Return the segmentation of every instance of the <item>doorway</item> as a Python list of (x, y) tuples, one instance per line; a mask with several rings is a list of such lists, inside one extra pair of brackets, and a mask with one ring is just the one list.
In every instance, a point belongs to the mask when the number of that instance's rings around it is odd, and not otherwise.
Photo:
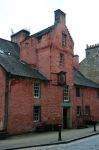
[(63, 110), (63, 127), (64, 129), (69, 128), (71, 128), (71, 121), (70, 108), (66, 107), (64, 107)]

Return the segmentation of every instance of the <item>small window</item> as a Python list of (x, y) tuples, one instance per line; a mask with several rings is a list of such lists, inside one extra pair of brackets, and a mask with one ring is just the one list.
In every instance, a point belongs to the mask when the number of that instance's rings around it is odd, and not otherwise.
[(99, 89), (97, 89), (97, 98), (99, 98)]
[(77, 106), (77, 111), (76, 109), (77, 113), (77, 116), (81, 116), (81, 106)]
[(66, 34), (62, 33), (62, 46), (66, 46)]
[(70, 95), (69, 86), (67, 85), (65, 86), (64, 87), (64, 101), (69, 101), (70, 99)]
[(86, 52), (86, 53), (87, 58), (90, 54), (90, 52)]
[(41, 107), (39, 106), (34, 106), (33, 111), (33, 121), (38, 122), (41, 120)]
[(85, 115), (90, 115), (90, 106), (85, 106)]
[(64, 54), (60, 53), (60, 59), (59, 63), (60, 65), (64, 65)]
[(42, 36), (38, 37), (38, 43), (40, 43), (42, 39)]
[(27, 41), (25, 44), (26, 49), (27, 48), (29, 47), (29, 43)]
[(78, 87), (76, 87), (76, 97), (80, 97), (80, 88)]
[(34, 98), (40, 98), (40, 82), (39, 81), (35, 81), (34, 84)]

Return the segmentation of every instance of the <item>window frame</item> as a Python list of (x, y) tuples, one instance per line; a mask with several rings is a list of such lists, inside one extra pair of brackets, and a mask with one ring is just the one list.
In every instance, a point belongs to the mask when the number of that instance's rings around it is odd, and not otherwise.
[(60, 56), (59, 65), (62, 65), (63, 67), (64, 63), (64, 54), (62, 53), (60, 53)]
[(91, 106), (87, 105), (85, 107), (85, 114), (86, 116), (90, 116), (91, 110), (90, 111), (90, 107)]
[(62, 46), (65, 47), (66, 47), (66, 45), (67, 35), (64, 33), (62, 33)]
[(82, 114), (81, 110), (81, 106), (77, 106), (76, 109), (76, 114), (77, 116), (81, 116)]
[(41, 97), (41, 82), (37, 80), (35, 80), (33, 84), (33, 98), (38, 99)]
[(63, 100), (66, 101), (70, 101), (70, 92), (69, 85), (65, 85), (64, 87), (63, 96)]
[(41, 106), (33, 106), (33, 122), (40, 122), (41, 120)]

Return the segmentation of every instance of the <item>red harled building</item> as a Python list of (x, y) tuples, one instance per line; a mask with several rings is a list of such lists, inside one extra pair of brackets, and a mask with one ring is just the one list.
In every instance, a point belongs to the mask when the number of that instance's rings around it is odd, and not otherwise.
[(37, 129), (41, 126), (45, 127), (56, 126), (61, 124), (63, 128), (76, 128), (84, 123), (84, 119), (87, 118), (88, 119), (94, 117), (94, 119), (99, 120), (99, 89), (99, 85), (92, 81), (88, 79), (78, 71), (79, 66), (78, 57), (77, 55), (75, 56), (73, 51), (74, 43), (66, 25), (66, 14), (59, 9), (55, 11), (55, 16), (54, 25), (32, 35), (26, 30), (22, 30), (12, 35), (11, 36), (11, 42), (4, 39), (0, 39), (0, 102), (0, 132), (6, 132), (10, 135), (14, 134), (18, 134), (27, 132), (31, 132)]

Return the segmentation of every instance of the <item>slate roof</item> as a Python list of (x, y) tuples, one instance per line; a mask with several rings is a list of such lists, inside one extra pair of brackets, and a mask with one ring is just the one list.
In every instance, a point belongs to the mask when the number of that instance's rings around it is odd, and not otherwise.
[(3, 54), (0, 54), (0, 65), (9, 73), (13, 75), (32, 78), (43, 80), (48, 80), (46, 77), (41, 74), (38, 70), (34, 69), (31, 67), (26, 63), (25, 63), (14, 57)]
[(11, 37), (15, 36), (21, 33), (24, 33), (29, 36), (30, 32), (25, 29), (23, 29), (17, 32), (12, 34)]
[(19, 47), (16, 43), (12, 42), (9, 41), (4, 39), (0, 38), (0, 53), (10, 54), (11, 55), (17, 57), (19, 57), (19, 51), (20, 53)]
[(80, 71), (75, 71), (74, 76), (74, 84), (77, 85), (84, 86), (88, 87), (99, 88), (99, 84), (96, 83), (91, 80), (90, 80), (85, 77), (83, 77), (85, 76), (81, 74)]
[[(42, 36), (47, 34), (51, 32), (55, 27), (55, 25), (53, 25), (40, 31), (30, 36), (33, 36), (38, 39), (42, 37)], [(69, 36), (73, 43), (74, 43), (72, 38), (67, 27), (66, 26), (67, 30), (67, 31), (69, 35)]]
[(46, 34), (47, 34), (53, 30), (55, 26), (56, 25), (53, 25), (49, 27), (36, 33), (31, 36), (33, 36), (37, 38), (41, 37)]

